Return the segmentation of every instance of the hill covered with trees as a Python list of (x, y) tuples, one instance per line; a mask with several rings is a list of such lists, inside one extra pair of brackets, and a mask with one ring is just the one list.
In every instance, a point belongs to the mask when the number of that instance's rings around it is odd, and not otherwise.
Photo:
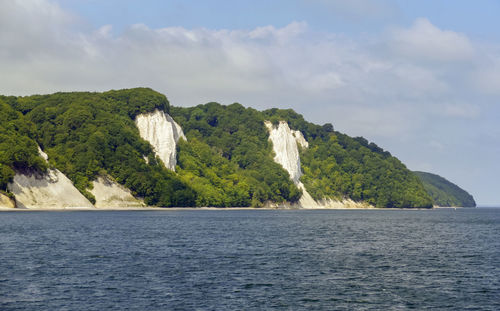
[(5, 98), (0, 98), (0, 191), (7, 194), (7, 184), (13, 177), (16, 171), (24, 171), (29, 170), (43, 173), (47, 170), (47, 165), (43, 159), (38, 155), (38, 147), (36, 141), (37, 133), (35, 125), (31, 122), (25, 119), (21, 113), (15, 110), (6, 102)]
[[(318, 125), (305, 121), (301, 115), (291, 110), (274, 109), (259, 111), (236, 103), (228, 106), (211, 103), (188, 108), (171, 106), (164, 95), (147, 88), (138, 88), (101, 93), (78, 92), (20, 97), (0, 97), (1, 113), (0, 140), (0, 189), (6, 191), (8, 182), (16, 172), (35, 170), (43, 172), (48, 166), (38, 154), (38, 145), (49, 155), (49, 165), (58, 169), (68, 176), (80, 192), (94, 203), (94, 197), (88, 190), (92, 187), (91, 182), (101, 175), (108, 175), (132, 191), (134, 195), (144, 199), (146, 204), (157, 206), (262, 206), (268, 203), (297, 202), (303, 193), (290, 179), (287, 171), (273, 160), (273, 150), (264, 121), (269, 120), (275, 124), (285, 120), (291, 128), (302, 132), (310, 147), (299, 150), (303, 173), (301, 180), (314, 199), (350, 199), (380, 207), (414, 208), (432, 206), (432, 200), (425, 190), (419, 178), (388, 152), (361, 137), (353, 138), (335, 131), (331, 124)], [(175, 172), (167, 169), (155, 154), (150, 144), (141, 137), (134, 120), (138, 114), (151, 112), (157, 109), (169, 113), (183, 129), (188, 141), (180, 140), (177, 146), (177, 164)]]
[[(91, 182), (100, 174), (106, 173), (131, 190), (136, 196), (143, 197), (147, 205), (172, 206), (192, 206), (195, 202), (196, 193), (177, 176), (164, 168), (157, 161), (149, 144), (141, 139), (133, 120), (138, 114), (158, 108), (168, 112), (170, 106), (165, 96), (149, 89), (130, 89), (132, 90), (112, 91), (101, 93), (78, 92), (72, 93), (58, 93), (50, 95), (39, 95), (24, 97), (5, 97), (0, 99), (9, 103), (11, 107), (24, 115), (23, 119), (32, 129), (31, 136), (48, 155), (50, 164), (57, 168), (70, 178), (78, 190), (94, 204), (95, 198), (88, 190), (91, 186)], [(25, 151), (29, 153), (31, 158), (37, 158), (38, 154), (36, 144)], [(150, 160), (148, 165), (144, 157)], [(23, 167), (30, 168), (28, 164)]]
[(301, 131), (309, 143), (309, 148), (301, 150), (302, 167), (304, 174), (302, 180), (312, 197), (317, 200), (324, 198), (333, 198), (337, 199), (348, 198), (358, 201), (363, 201), (378, 207), (402, 208), (411, 207), (429, 207), (432, 203), (417, 177), (411, 172), (397, 159), (374, 143), (370, 143), (362, 137), (353, 138), (339, 132), (334, 131), (333, 125), (328, 123), (321, 126), (306, 122), (302, 116), (290, 109), (286, 110), (272, 109), (263, 112), (271, 121), (284, 120), (288, 122), (291, 128)]
[(425, 172), (416, 171), (415, 173), (421, 180), (426, 190), (434, 201), (436, 205), (444, 207), (476, 207), (476, 203), (472, 195), (455, 184), (438, 175)]

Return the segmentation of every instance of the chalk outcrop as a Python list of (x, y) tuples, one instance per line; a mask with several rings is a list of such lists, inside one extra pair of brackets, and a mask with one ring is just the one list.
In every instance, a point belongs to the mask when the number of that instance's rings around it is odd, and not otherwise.
[(143, 207), (146, 205), (141, 200), (137, 199), (131, 194), (130, 190), (124, 187), (113, 180), (108, 176), (101, 176), (97, 178), (97, 180), (93, 181), (93, 189), (89, 191), (94, 195), (96, 200), (95, 205), (96, 208), (122, 208), (139, 207)]
[(351, 208), (360, 209), (370, 209), (375, 208), (374, 206), (364, 202), (358, 202), (354, 201), (351, 199), (343, 199), (342, 201), (338, 200), (328, 199), (323, 199), (319, 201), (317, 201), (318, 207), (322, 208), (335, 209), (353, 209)]
[(371, 208), (374, 207), (362, 202), (357, 202), (349, 199), (341, 200), (325, 199), (317, 201), (313, 199), (311, 195), (307, 191), (304, 185), (299, 179), (302, 175), (299, 151), (298, 147), (299, 145), (303, 148), (308, 148), (309, 145), (300, 131), (291, 130), (286, 121), (280, 121), (277, 127), (273, 126), (271, 122), (265, 120), (265, 124), (269, 132), (269, 138), (273, 144), (273, 150), (275, 154), (274, 161), (282, 165), (285, 170), (289, 173), (292, 180), (303, 193), (297, 204), (287, 207), (310, 208), (329, 208), (333, 209), (356, 208)]
[(186, 140), (186, 138), (181, 127), (167, 114), (157, 109), (154, 112), (138, 115), (135, 120), (136, 125), (142, 138), (150, 143), (155, 153), (169, 170), (175, 171), (176, 161), (176, 145), (180, 138)]
[(74, 186), (70, 180), (62, 173), (56, 169), (49, 169), (48, 172), (42, 175), (35, 173), (30, 174), (16, 173), (11, 184), (10, 182), (7, 189), (15, 195), (17, 208), (33, 208), (54, 209), (77, 208), (92, 208), (93, 206)]
[(269, 138), (273, 144), (273, 150), (275, 154), (274, 161), (282, 165), (283, 167), (289, 174), (294, 183), (298, 184), (302, 175), (298, 146), (298, 142), (303, 148), (307, 143), (300, 132), (290, 130), (288, 125), (285, 121), (280, 121), (277, 127), (273, 126), (271, 122), (266, 121), (265, 124), (269, 132)]
[[(12, 182), (8, 184), (9, 191), (13, 193), (16, 199), (16, 207), (23, 208), (59, 209), (72, 208), (92, 208), (93, 206), (74, 186), (73, 184), (63, 173), (56, 169), (49, 169), (46, 173), (42, 174), (38, 173), (25, 173), (17, 172), (14, 177)], [(38, 152), (45, 161), (49, 160), (47, 154), (38, 147)]]
[(274, 161), (282, 165), (285, 170), (289, 173), (291, 179), (303, 193), (298, 203), (297, 207), (312, 208), (316, 208), (320, 207), (307, 191), (300, 179), (302, 175), (300, 159), (298, 145), (299, 145), (303, 148), (308, 148), (308, 143), (300, 131), (291, 130), (286, 121), (280, 121), (277, 127), (273, 126), (271, 122), (265, 120), (265, 124), (269, 132), (269, 138), (273, 144), (273, 150), (275, 154)]
[(0, 194), (0, 209), (8, 209), (15, 208), (16, 206), (15, 201), (10, 198), (7, 196), (1, 193)]

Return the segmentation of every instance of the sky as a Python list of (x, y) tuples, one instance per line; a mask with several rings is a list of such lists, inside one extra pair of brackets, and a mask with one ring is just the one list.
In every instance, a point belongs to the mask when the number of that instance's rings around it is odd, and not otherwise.
[(362, 136), (391, 152), (411, 169), (437, 173), (472, 193), (479, 206), (500, 205), (500, 31), (500, 0), (471, 1), (465, 0), (282, 0), (224, 1), (178, 0), (174, 1), (134, 0), (0, 0), (0, 94), (9, 95), (45, 94), (60, 91), (101, 91), (142, 86), (152, 88), (166, 95), (173, 106), (192, 106), (212, 101), (227, 104), (238, 102), (245, 106), (257, 108), (292, 108), (314, 124), (332, 123), (335, 129), (351, 136)]

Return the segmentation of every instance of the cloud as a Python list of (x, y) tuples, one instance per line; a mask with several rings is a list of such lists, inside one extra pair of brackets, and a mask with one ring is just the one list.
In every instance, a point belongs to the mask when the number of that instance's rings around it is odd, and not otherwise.
[[(143, 86), (151, 87), (167, 95), (174, 106), (191, 106), (210, 101), (217, 101), (226, 104), (237, 102), (260, 109), (273, 107), (294, 109), (314, 123), (332, 122), (337, 130), (353, 135), (363, 135), (402, 159), (411, 168), (433, 167), (451, 175), (457, 174), (457, 167), (467, 167), (479, 162), (485, 167), (498, 167), (494, 152), (487, 147), (500, 145), (498, 127), (500, 84), (500, 47), (494, 44), (485, 45), (457, 32), (441, 29), (426, 19), (418, 19), (412, 26), (394, 28), (388, 32), (368, 35), (361, 38), (331, 33), (316, 33), (304, 22), (291, 22), (283, 28), (267, 25), (253, 29), (189, 29), (182, 27), (152, 28), (143, 24), (131, 25), (119, 34), (110, 25), (91, 30), (77, 17), (48, 0), (0, 1), (0, 95), (24, 95), (78, 90), (95, 91)], [(375, 4), (380, 2), (359, 0), (355, 1), (332, 1), (327, 5), (362, 12), (365, 3)], [(499, 170), (486, 169), (483, 176), (493, 184)], [(476, 190), (484, 192), (487, 187), (476, 186)], [(446, 142), (445, 149), (434, 142)], [(489, 137), (486, 143), (477, 137)]]
[(72, 35), (67, 31), (72, 29), (72, 22), (77, 20), (74, 16), (62, 10), (58, 5), (42, 0), (14, 0), (12, 1), (2, 1), (0, 5), (0, 48), (5, 53), (9, 53), (8, 57), (15, 58), (19, 58), (36, 57), (40, 55), (52, 54), (57, 52), (57, 46), (61, 44), (65, 38)]
[(389, 37), (391, 47), (397, 55), (410, 58), (417, 60), (426, 60), (444, 62), (470, 60), (474, 55), (474, 48), (468, 37), (463, 34), (447, 30), (442, 30), (435, 26), (428, 20), (424, 18), (418, 18), (410, 29), (405, 29), (401, 28), (393, 30), (390, 39)]
[(470, 119), (476, 118), (479, 116), (480, 112), (478, 106), (470, 104), (446, 104), (445, 107), (444, 111), (444, 115), (454, 117)]
[(431, 140), (429, 143), (429, 147), (435, 152), (443, 152), (446, 148), (444, 144), (436, 140)]
[[(348, 115), (336, 122), (344, 129), (357, 133), (367, 132), (375, 136), (392, 136), (413, 131), (419, 126), (415, 119), (430, 117), (440, 111), (440, 116), (450, 118), (477, 117), (480, 109), (461, 100), (463, 93), (476, 91), (463, 86), (473, 74), (487, 77), (489, 71), (480, 64), (473, 64), (472, 70), (448, 64), (452, 61), (464, 61), (479, 52), (465, 35), (438, 28), (425, 19), (419, 19), (409, 28), (399, 28), (364, 41), (334, 34), (316, 34), (303, 22), (292, 22), (284, 27), (264, 26), (249, 30), (189, 28), (179, 27), (151, 28), (143, 24), (131, 25), (120, 34), (113, 34), (112, 24), (91, 30), (80, 27), (78, 18), (48, 0), (27, 0), (0, 2), (0, 41), (2, 45), (0, 62), (3, 72), (0, 76), (0, 91), (5, 94), (21, 94), (44, 93), (65, 90), (100, 90), (140, 86), (149, 86), (167, 94), (175, 105), (193, 105), (213, 100), (228, 103), (235, 101), (260, 108), (276, 106), (285, 108), (290, 107), (305, 113), (308, 118), (318, 122), (332, 122), (334, 117), (324, 114), (324, 110)], [(356, 8), (373, 1), (359, 0), (343, 6)], [(328, 1), (328, 5), (340, 6), (342, 2)], [(369, 118), (360, 117), (366, 111)]]
[(475, 70), (471, 75), (468, 82), (476, 88), (480, 92), (490, 95), (496, 96), (500, 95), (500, 52), (498, 49), (494, 49), (496, 53), (491, 53), (491, 51), (483, 52), (482, 59), (483, 65), (473, 69)]

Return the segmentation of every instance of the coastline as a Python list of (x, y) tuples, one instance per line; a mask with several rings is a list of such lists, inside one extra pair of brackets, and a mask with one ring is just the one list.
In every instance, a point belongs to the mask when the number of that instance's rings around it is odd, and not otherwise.
[(87, 211), (91, 212), (108, 211), (205, 211), (250, 210), (282, 211), (291, 210), (302, 210), (309, 211), (314, 210), (318, 211), (333, 210), (381, 210), (385, 211), (390, 210), (404, 210), (408, 211), (423, 210), (451, 209), (454, 207), (413, 208), (388, 208), (366, 207), (345, 207), (323, 208), (293, 208), (257, 207), (259, 208), (251, 207), (112, 207), (100, 208), (78, 207), (54, 208), (12, 208), (0, 207), (0, 212), (56, 212)]
[(433, 206), (432, 208), (440, 209), (447, 208), (451, 208), (455, 209), (460, 208), (474, 208), (476, 207), (472, 207), (456, 206)]

